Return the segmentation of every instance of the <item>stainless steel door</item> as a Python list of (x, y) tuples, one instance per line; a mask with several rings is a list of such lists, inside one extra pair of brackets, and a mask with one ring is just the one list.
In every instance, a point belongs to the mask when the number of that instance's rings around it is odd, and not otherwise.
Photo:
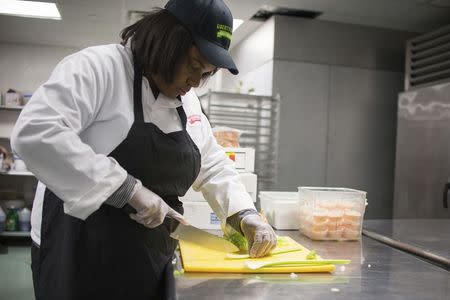
[(444, 208), (442, 194), (445, 185), (450, 177), (450, 83), (445, 83), (399, 94), (396, 161), (394, 204), (393, 210), (395, 218), (450, 218), (450, 209)]

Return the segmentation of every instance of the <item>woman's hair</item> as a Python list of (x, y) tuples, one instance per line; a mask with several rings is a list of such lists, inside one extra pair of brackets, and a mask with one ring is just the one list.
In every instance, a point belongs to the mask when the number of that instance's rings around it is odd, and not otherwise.
[(166, 10), (159, 8), (155, 8), (145, 17), (133, 24), (123, 29), (121, 33), (122, 43), (124, 46), (131, 37), (131, 47), (135, 60), (142, 68), (145, 74), (159, 74), (166, 82), (171, 83), (174, 78), (174, 74), (178, 67), (182, 64), (194, 43), (193, 37), (187, 29), (180, 23), (176, 17)]

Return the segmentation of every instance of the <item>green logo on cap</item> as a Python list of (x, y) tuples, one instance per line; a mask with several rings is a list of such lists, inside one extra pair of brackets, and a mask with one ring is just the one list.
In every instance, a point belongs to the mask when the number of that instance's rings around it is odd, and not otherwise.
[(217, 38), (225, 38), (231, 41), (232, 33), (232, 28), (226, 25), (220, 24), (218, 24), (217, 27)]

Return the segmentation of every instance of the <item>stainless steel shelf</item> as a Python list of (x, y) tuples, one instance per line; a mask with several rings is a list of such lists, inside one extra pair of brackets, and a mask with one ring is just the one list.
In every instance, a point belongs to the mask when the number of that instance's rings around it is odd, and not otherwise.
[(9, 110), (18, 111), (22, 110), (24, 106), (8, 106), (0, 105), (0, 110)]
[(272, 111), (272, 109), (270, 108), (261, 108), (250, 106), (238, 106), (219, 104), (211, 104), (210, 106), (211, 108), (214, 107), (226, 109), (231, 109), (232, 111), (237, 110), (252, 110), (253, 112), (262, 111)]
[(10, 172), (0, 172), (0, 175), (7, 176), (25, 176), (34, 177), (34, 174), (30, 172), (26, 171), (27, 172), (12, 171), (8, 171)]
[(30, 237), (31, 235), (31, 233), (30, 232), (12, 231), (5, 231), (0, 233), (0, 237)]
[(255, 148), (255, 172), (258, 176), (258, 190), (267, 190), (271, 188), (276, 181), (277, 171), (277, 160), (279, 117), (279, 108), (280, 102), (278, 97), (220, 92), (210, 92), (199, 97), (205, 111), (212, 126), (225, 126), (235, 128), (243, 131), (239, 143), (242, 147)]

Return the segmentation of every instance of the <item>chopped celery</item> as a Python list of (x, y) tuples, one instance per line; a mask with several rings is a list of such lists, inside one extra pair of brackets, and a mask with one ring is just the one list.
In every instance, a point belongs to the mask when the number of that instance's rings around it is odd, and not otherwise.
[(248, 244), (246, 238), (238, 232), (228, 224), (221, 224), (222, 230), (224, 234), (224, 238), (229, 241), (237, 247), (242, 251), (248, 251)]
[(247, 268), (254, 270), (267, 267), (290, 267), (313, 266), (317, 266), (333, 264), (348, 264), (352, 261), (348, 260), (336, 260), (330, 259), (332, 260), (318, 260), (314, 261), (308, 260), (298, 260), (276, 261), (249, 261), (245, 262)]
[(315, 250), (312, 250), (307, 254), (306, 259), (309, 260), (313, 260), (317, 259), (317, 254)]

